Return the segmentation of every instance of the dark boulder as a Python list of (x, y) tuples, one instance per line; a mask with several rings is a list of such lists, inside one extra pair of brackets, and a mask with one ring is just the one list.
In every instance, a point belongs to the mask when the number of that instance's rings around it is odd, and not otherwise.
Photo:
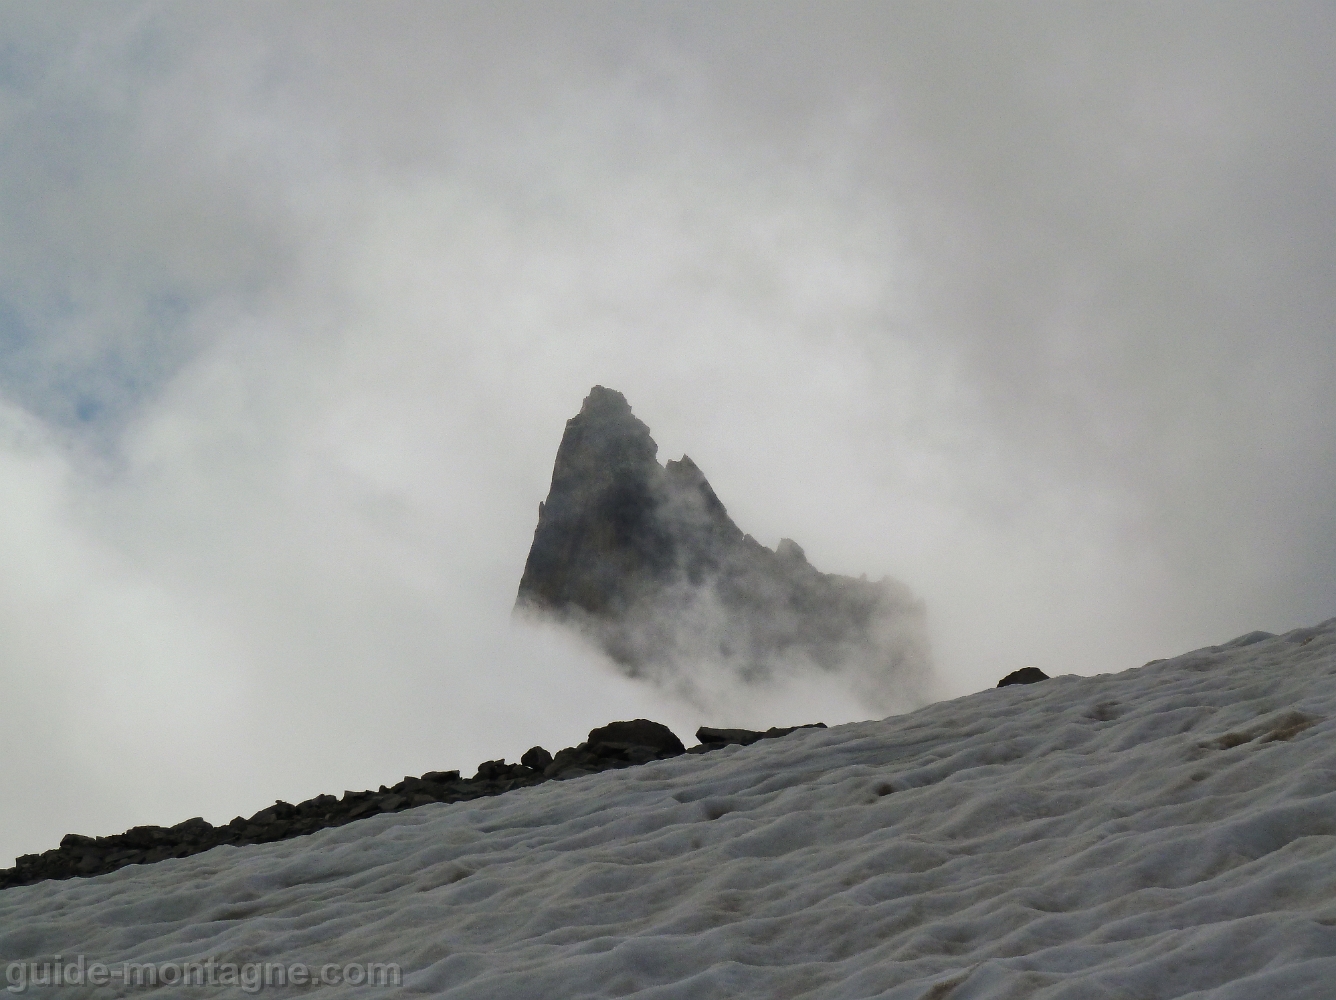
[(685, 748), (678, 737), (664, 725), (643, 719), (615, 722), (590, 731), (588, 741), (591, 746), (597, 744), (621, 744), (649, 748), (662, 757), (685, 753)]
[(193, 837), (197, 839), (208, 835), (214, 828), (201, 817), (195, 817), (177, 824), (170, 828), (172, 832), (183, 838)]
[(498, 778), (509, 777), (509, 768), (503, 759), (480, 763), (473, 780), (478, 781), (494, 780)]
[(1048, 675), (1038, 668), (1033, 666), (1029, 666), (1018, 669), (1007, 675), (998, 682), (997, 688), (1018, 684), (1030, 684), (1049, 679)]
[(440, 783), (451, 783), (460, 780), (460, 772), (457, 770), (449, 771), (434, 771), (425, 773), (422, 777), (423, 782)]
[(533, 746), (521, 756), (521, 764), (539, 772), (544, 771), (553, 761), (553, 757), (547, 750), (540, 746)]

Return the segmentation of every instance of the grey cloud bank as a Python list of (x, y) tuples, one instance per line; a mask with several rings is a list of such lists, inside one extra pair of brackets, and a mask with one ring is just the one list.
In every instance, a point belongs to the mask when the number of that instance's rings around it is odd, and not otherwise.
[(223, 17), (201, 5), (6, 4), (0, 36), (0, 550), (0, 665), (7, 694), (0, 787), (7, 801), (0, 860), (81, 832), (252, 812), (267, 801), (521, 753), (521, 735), (560, 746), (614, 716), (763, 727), (867, 714), (849, 690), (795, 688), (754, 699), (724, 692), (710, 718), (624, 679), (555, 632), (513, 627), (508, 613), (564, 422), (595, 382), (624, 390), (667, 454), (691, 453), (738, 522), (768, 546), (793, 536), (822, 570), (903, 578), (925, 599), (942, 695), (974, 690), (1027, 663), (1051, 673), (1112, 671), (1258, 628), (1278, 632), (1332, 615), (1336, 255), (1334, 18), (1322, 5), (1097, 5), (767, 6), (532, 5), (510, 14), (484, 5), (283, 5)]

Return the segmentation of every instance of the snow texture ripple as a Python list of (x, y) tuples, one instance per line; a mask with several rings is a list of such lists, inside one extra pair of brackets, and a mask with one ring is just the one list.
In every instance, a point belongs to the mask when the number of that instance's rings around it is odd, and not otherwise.
[[(405, 991), (454, 998), (690, 998), (903, 998), (909, 1000), (1036, 998), (1336, 998), (1336, 619), (1277, 638), (1260, 633), (1127, 672), (991, 690), (901, 716), (553, 783), (468, 803), (430, 805), (271, 845), (233, 848), (84, 879), (13, 888), (0, 893), (0, 961), (50, 961), (56, 954), (106, 962), (398, 962)], [(118, 996), (147, 991), (113, 985), (30, 989), (38, 996)], [(283, 989), (310, 995), (384, 995), (386, 988), (342, 985)], [(159, 987), (154, 996), (200, 995), (199, 987)]]

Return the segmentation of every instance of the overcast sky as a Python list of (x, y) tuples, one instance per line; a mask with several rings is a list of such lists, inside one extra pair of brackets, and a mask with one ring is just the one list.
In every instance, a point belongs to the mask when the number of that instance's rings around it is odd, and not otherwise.
[(689, 452), (741, 527), (769, 546), (792, 536), (820, 570), (901, 578), (926, 600), (940, 697), (969, 693), (1028, 663), (1053, 674), (1115, 671), (1258, 629), (1281, 631), (1336, 615), (1336, 17), (1330, 4), (1064, 3), (36, 4), (0, 4), (0, 737), (0, 860), (54, 846), (63, 832), (100, 834), (202, 814), (214, 823), (288, 801), (578, 742), (592, 725), (642, 715), (670, 723), (688, 743), (699, 723), (764, 726), (859, 718), (859, 706), (835, 688), (724, 695), (711, 717), (622, 679), (576, 643), (511, 624), (510, 609), (564, 423), (594, 383), (622, 390), (670, 459)]

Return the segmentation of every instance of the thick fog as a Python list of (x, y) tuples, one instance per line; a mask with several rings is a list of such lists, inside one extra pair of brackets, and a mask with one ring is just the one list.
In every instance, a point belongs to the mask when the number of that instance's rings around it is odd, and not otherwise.
[(974, 691), (1029, 663), (1051, 674), (1116, 671), (1256, 629), (1279, 631), (1336, 615), (1336, 103), (1336, 14), (1322, 4), (353, 4), (49, 4), (0, 5), (0, 676), (3, 682), (0, 859), (53, 847), (64, 832), (103, 834), (200, 815), (215, 823), (286, 801), (578, 742), (592, 725), (640, 715), (669, 723), (687, 743), (699, 723), (764, 727), (865, 717), (853, 692), (815, 682), (719, 692), (711, 713), (621, 676), (571, 636), (511, 621), (511, 607), (564, 425), (595, 383), (618, 388), (652, 430), (663, 460), (690, 453), (739, 527), (770, 547), (788, 536), (821, 571), (902, 579), (926, 604), (938, 698)]

